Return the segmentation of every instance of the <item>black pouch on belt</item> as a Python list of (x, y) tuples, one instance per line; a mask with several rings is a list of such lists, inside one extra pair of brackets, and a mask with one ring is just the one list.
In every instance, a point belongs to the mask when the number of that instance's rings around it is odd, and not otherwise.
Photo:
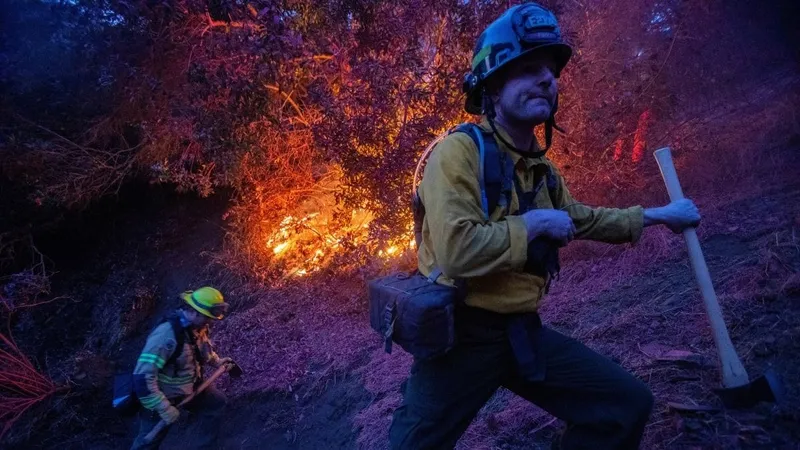
[(560, 270), (559, 248), (555, 241), (551, 239), (541, 237), (537, 237), (528, 244), (526, 262), (524, 268), (525, 272), (537, 275), (543, 278), (548, 279), (555, 277), (559, 274)]
[(544, 380), (546, 372), (545, 361), (541, 354), (540, 347), (540, 336), (542, 328), (541, 318), (535, 313), (519, 314), (508, 321), (508, 335), (516, 363), (521, 375), (526, 381), (533, 382), (540, 382)]

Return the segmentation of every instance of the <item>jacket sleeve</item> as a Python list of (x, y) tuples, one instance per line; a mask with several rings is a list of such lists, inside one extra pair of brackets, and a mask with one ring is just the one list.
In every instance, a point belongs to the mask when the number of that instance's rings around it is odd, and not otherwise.
[(516, 216), (509, 216), (497, 221), (487, 221), (482, 210), (478, 174), (479, 154), (472, 140), (465, 133), (455, 133), (440, 142), (429, 158), (419, 190), (426, 213), (426, 221), (436, 263), (445, 275), (451, 278), (464, 278), (484, 276), (490, 273), (522, 269), (526, 261), (527, 233), (523, 220)]
[(570, 194), (563, 177), (555, 167), (551, 166), (558, 180), (558, 185), (556, 193), (556, 208), (566, 211), (572, 219), (577, 231), (576, 238), (616, 244), (629, 242), (636, 243), (641, 236), (643, 229), (643, 207), (637, 206), (623, 209), (602, 207), (592, 208), (577, 202)]
[(150, 335), (139, 357), (133, 373), (133, 379), (134, 389), (143, 407), (149, 410), (161, 410), (170, 404), (158, 386), (158, 374), (172, 354), (176, 350), (177, 343), (170, 324), (164, 323), (157, 327)]

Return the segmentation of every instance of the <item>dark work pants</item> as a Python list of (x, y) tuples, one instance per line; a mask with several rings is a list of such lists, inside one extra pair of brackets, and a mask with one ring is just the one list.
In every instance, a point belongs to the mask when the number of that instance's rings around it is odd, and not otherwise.
[(457, 346), (443, 357), (428, 361), (415, 361), (408, 379), (403, 403), (395, 412), (390, 432), (391, 449), (452, 449), (478, 412), (499, 387), (503, 386), (566, 422), (567, 428), (561, 440), (561, 449), (634, 449), (638, 447), (653, 404), (653, 397), (647, 386), (613, 362), (573, 339), (547, 328), (541, 328), (539, 336), (539, 356), (544, 358), (545, 373), (543, 381), (529, 382), (521, 376), (509, 342), (506, 323), (501, 315), (474, 308), (460, 307), (456, 313)]
[[(224, 407), (226, 403), (226, 397), (213, 386), (209, 386), (186, 405), (187, 409), (198, 415), (197, 434), (189, 441), (197, 444), (190, 447), (196, 449), (216, 449)], [(161, 419), (156, 412), (141, 408), (139, 414), (139, 432), (130, 450), (157, 450), (166, 437), (170, 426), (164, 428), (151, 443), (147, 444), (143, 441), (145, 437)]]

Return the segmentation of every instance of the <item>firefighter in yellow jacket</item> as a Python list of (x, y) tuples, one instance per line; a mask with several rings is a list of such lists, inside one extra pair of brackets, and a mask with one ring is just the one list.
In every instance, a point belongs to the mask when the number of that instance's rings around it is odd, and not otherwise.
[[(699, 211), (689, 199), (658, 207), (592, 208), (579, 203), (570, 194), (561, 172), (544, 154), (551, 145), (557, 107), (557, 79), (573, 53), (571, 47), (562, 41), (558, 21), (552, 12), (533, 2), (511, 7), (479, 36), (470, 71), (465, 78), (466, 112), (483, 116), (477, 133), (453, 132), (437, 144), (428, 160), (418, 192), (425, 213), (419, 230), (420, 242), (418, 254), (419, 272), (441, 284), (462, 285), (464, 299), (455, 307), (455, 348), (439, 358), (415, 360), (406, 386), (403, 404), (396, 410), (390, 432), (391, 449), (452, 449), (483, 406), (501, 385), (567, 423), (560, 449), (638, 449), (654, 401), (648, 386), (617, 364), (574, 339), (542, 324), (537, 312), (549, 284), (560, 268), (557, 250), (576, 238), (614, 243), (637, 242), (646, 226), (663, 225), (676, 232), (699, 224)], [(488, 180), (490, 162), (503, 176), (490, 193)], [(544, 125), (545, 146), (540, 146), (533, 131), (538, 125)]]
[[(181, 294), (182, 303), (180, 308), (170, 315), (151, 332), (138, 359), (133, 376), (134, 389), (142, 407), (139, 414), (139, 432), (131, 449), (157, 449), (166, 436), (169, 427), (165, 428), (152, 442), (146, 442), (145, 437), (161, 419), (171, 425), (178, 420), (180, 413), (175, 405), (192, 393), (202, 380), (202, 363), (217, 367), (230, 362), (231, 358), (220, 358), (214, 351), (209, 336), (209, 324), (213, 321), (222, 319), (228, 310), (228, 305), (219, 291), (211, 287), (204, 287)], [(197, 412), (201, 421), (196, 438), (196, 448), (216, 448), (221, 417), (226, 401), (224, 395), (210, 385), (186, 406)]]

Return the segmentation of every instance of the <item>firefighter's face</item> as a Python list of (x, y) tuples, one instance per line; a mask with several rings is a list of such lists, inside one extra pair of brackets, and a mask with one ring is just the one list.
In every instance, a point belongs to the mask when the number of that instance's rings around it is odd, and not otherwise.
[(205, 326), (211, 322), (211, 319), (204, 315), (198, 312), (193, 310), (188, 310), (190, 311), (186, 311), (186, 317), (191, 323), (193, 328), (201, 328)]
[(549, 54), (526, 55), (517, 60), (510, 63), (508, 68), (501, 74), (500, 85), (494, 88), (495, 92), (493, 98), (497, 115), (505, 122), (509, 124), (529, 124), (534, 126), (542, 123), (550, 117), (554, 106), (557, 93), (556, 65), (555, 61)]

